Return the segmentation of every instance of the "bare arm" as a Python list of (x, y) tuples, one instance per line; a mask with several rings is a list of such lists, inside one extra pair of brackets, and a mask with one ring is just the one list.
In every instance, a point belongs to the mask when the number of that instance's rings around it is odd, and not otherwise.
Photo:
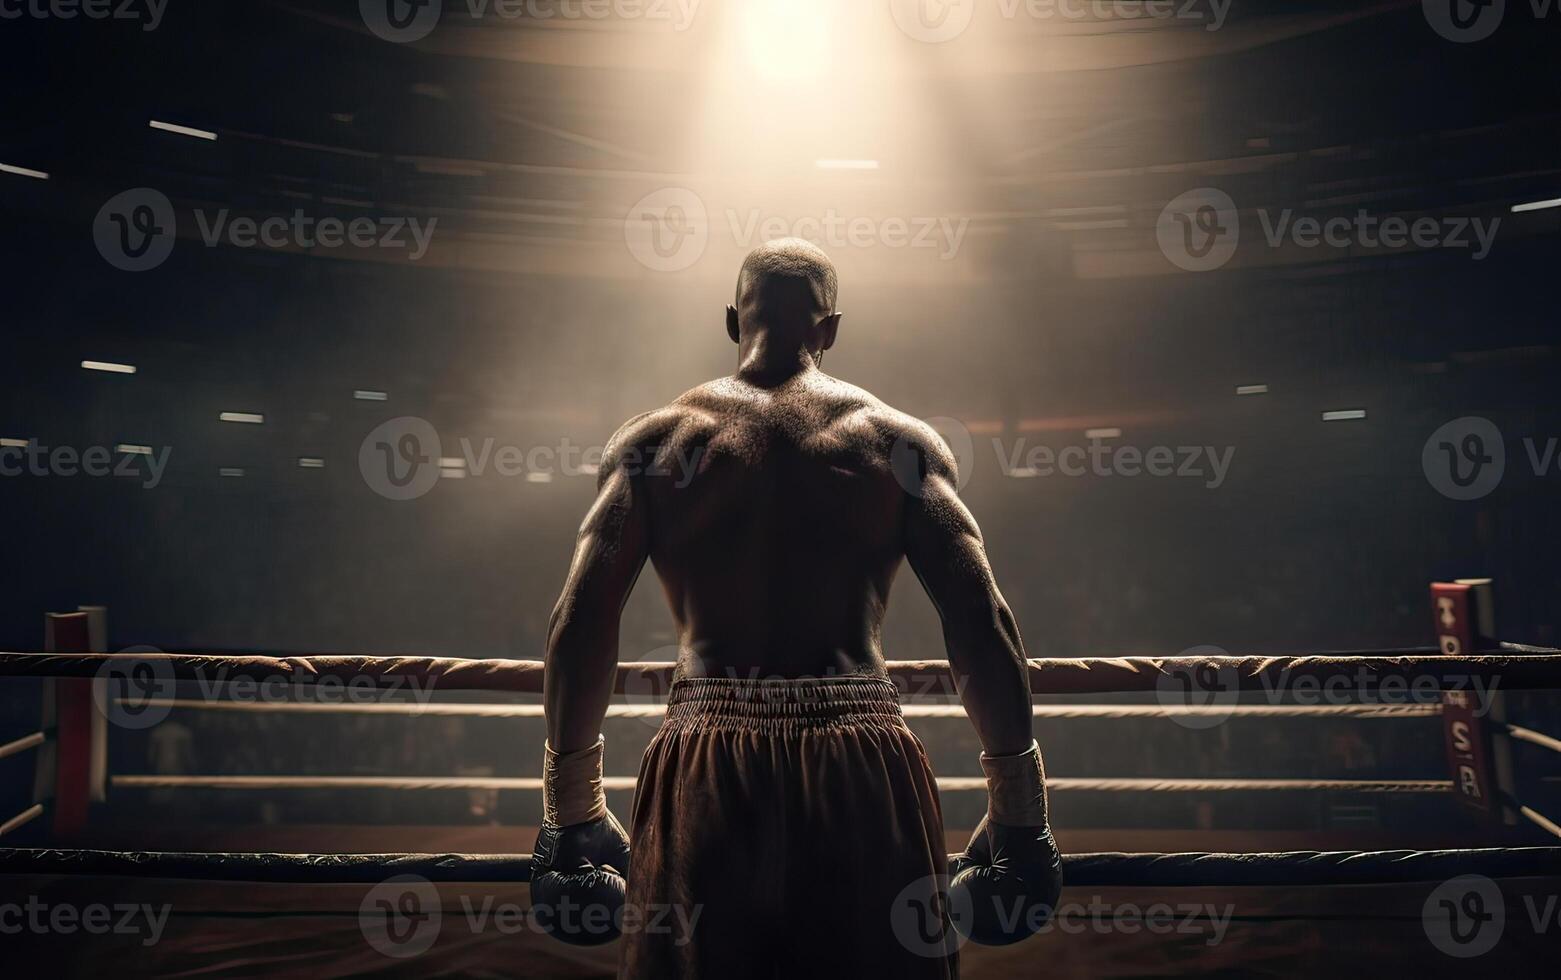
[(930, 428), (920, 427), (915, 438), (921, 464), (917, 493), (907, 494), (906, 551), (909, 563), (940, 615), (948, 654), (962, 701), (988, 756), (1006, 756), (1024, 752), (1032, 746), (1032, 706), (1025, 655), (1016, 622), (997, 586), (977, 524), (956, 493), (956, 463), (939, 437)]
[(615, 680), (621, 612), (647, 557), (649, 544), (649, 524), (636, 451), (625, 443), (633, 421), (615, 435), (604, 454), (598, 485), (598, 496), (582, 524), (565, 586), (551, 616), (545, 661), (544, 702), (549, 743), (556, 752), (565, 753), (588, 747), (596, 743)]

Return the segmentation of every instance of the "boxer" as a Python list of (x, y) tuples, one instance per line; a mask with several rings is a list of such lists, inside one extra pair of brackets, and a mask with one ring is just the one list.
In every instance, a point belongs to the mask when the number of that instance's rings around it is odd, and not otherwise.
[[(548, 736), (544, 823), (535, 853), (532, 900), (628, 907), (638, 928), (624, 928), (619, 967), (623, 977), (950, 977), (957, 973), (956, 943), (924, 945), (947, 919), (981, 943), (1015, 942), (1039, 927), (1060, 889), (1060, 860), (1048, 828), (1043, 767), (1031, 730), (1031, 698), (1020, 631), (995, 582), (976, 523), (956, 495), (956, 461), (934, 430), (820, 369), (840, 330), (836, 271), (821, 249), (787, 238), (756, 248), (742, 264), (725, 328), (738, 349), (737, 371), (626, 423), (610, 441), (600, 469), (598, 497), (585, 519), (547, 638), (545, 697)], [(935, 780), (921, 744), (906, 726), (879, 645), (892, 578), (907, 559), (939, 613), (959, 693), (982, 744), (990, 808), (965, 853), (948, 862)], [(601, 724), (615, 680), (620, 611), (648, 557), (657, 572), (675, 619), (680, 649), (665, 720), (643, 757), (631, 821), (633, 849), (601, 792)], [(556, 934), (576, 942), (600, 941), (606, 934), (561, 925)], [(691, 930), (645, 927), (670, 906), (663, 923), (697, 923)], [(910, 937), (899, 904), (924, 918)]]

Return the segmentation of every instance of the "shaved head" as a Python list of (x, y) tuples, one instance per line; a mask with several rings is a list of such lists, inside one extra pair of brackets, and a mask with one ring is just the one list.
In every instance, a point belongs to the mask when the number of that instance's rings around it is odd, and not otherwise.
[(822, 365), (823, 353), (835, 344), (841, 314), (835, 309), (838, 276), (828, 257), (819, 247), (801, 238), (785, 238), (767, 242), (748, 254), (738, 274), (735, 302), (725, 310), (728, 337), (739, 346), (739, 377), (760, 384), (778, 384), (802, 371)]
[(823, 250), (809, 241), (799, 238), (783, 238), (764, 243), (750, 252), (744, 261), (737, 280), (735, 305), (740, 311), (776, 325), (781, 321), (797, 321), (805, 316), (812, 320), (834, 312), (838, 285), (836, 270)]

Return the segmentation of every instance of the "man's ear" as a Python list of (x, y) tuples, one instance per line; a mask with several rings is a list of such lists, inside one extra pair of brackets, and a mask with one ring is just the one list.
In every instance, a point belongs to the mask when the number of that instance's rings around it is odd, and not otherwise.
[(727, 333), (733, 343), (740, 343), (739, 320), (738, 312), (735, 307), (731, 305), (726, 305), (726, 321)]
[(821, 350), (828, 350), (834, 345), (843, 312), (835, 312), (820, 322)]

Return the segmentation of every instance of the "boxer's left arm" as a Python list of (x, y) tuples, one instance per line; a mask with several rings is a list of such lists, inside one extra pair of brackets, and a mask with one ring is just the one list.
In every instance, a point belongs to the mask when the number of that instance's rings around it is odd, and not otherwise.
[(637, 418), (626, 424), (608, 443), (600, 466), (597, 498), (582, 523), (564, 589), (551, 615), (545, 656), (544, 699), (548, 742), (557, 753), (568, 753), (595, 745), (615, 682), (621, 612), (648, 555), (650, 529), (637, 448), (632, 440)]
[(996, 945), (1018, 942), (1040, 928), (1052, 913), (1062, 887), (1061, 857), (1049, 828), (1044, 770), (1038, 745), (1030, 734), (1033, 713), (1027, 663), (1015, 619), (998, 589), (976, 521), (958, 498), (956, 461), (936, 433), (915, 422), (907, 436), (920, 451), (917, 471), (901, 470), (902, 486), (915, 488), (906, 506), (906, 555), (939, 612), (959, 692), (984, 747), (980, 762), (988, 781), (989, 807), (964, 852), (952, 858), (948, 891), (954, 927), (978, 943)]

